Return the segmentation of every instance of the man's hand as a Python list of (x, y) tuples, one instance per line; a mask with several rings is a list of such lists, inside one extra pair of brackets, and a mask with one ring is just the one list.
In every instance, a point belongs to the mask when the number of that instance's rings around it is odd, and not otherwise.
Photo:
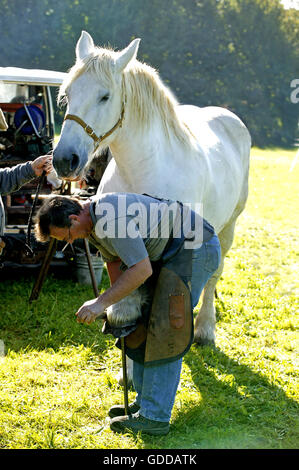
[(76, 314), (78, 323), (84, 323), (89, 324), (93, 322), (98, 318), (105, 318), (106, 316), (105, 308), (100, 298), (96, 298), (91, 300), (84, 303), (80, 308)]
[(46, 156), (41, 156), (34, 160), (31, 164), (33, 170), (36, 176), (41, 176), (44, 170), (47, 174), (53, 171), (52, 160), (52, 155), (44, 155)]
[(128, 295), (142, 284), (152, 273), (152, 267), (148, 256), (146, 258), (132, 266), (124, 272), (121, 272), (121, 275), (117, 272), (119, 268), (119, 262), (116, 263), (113, 269), (109, 265), (109, 273), (112, 285), (98, 298), (85, 302), (81, 307), (76, 314), (77, 318), (77, 322), (90, 324), (97, 318), (105, 318), (106, 316), (105, 309), (111, 305), (116, 303)]
[(1, 238), (0, 236), (0, 257), (2, 254), (3, 248), (5, 247), (5, 243)]

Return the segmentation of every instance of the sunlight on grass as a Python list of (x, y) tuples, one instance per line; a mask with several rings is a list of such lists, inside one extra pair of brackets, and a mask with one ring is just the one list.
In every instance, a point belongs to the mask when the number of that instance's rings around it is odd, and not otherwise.
[[(23, 278), (17, 282), (3, 280), (0, 285), (1, 300), (0, 337), (5, 346), (5, 356), (0, 358), (0, 448), (264, 448), (297, 448), (299, 436), (298, 410), (298, 283), (299, 231), (298, 197), (299, 163), (293, 167), (296, 150), (271, 149), (263, 150), (253, 148), (252, 152), (250, 178), (250, 194), (246, 209), (239, 219), (233, 246), (228, 255), (222, 277), (218, 285), (216, 349), (194, 345), (185, 357), (181, 380), (173, 412), (171, 432), (166, 436), (157, 438), (148, 436), (118, 435), (110, 431), (107, 413), (112, 404), (123, 402), (123, 392), (116, 379), (120, 366), (120, 351), (114, 347), (113, 337), (102, 335), (99, 321), (90, 326), (76, 324), (74, 316), (76, 309), (86, 300), (93, 297), (92, 288), (81, 286), (70, 279), (61, 280), (49, 275), (38, 302), (27, 304), (33, 278)], [(105, 272), (102, 289), (108, 288), (108, 279)], [(130, 390), (130, 400), (134, 399), (134, 392)]]

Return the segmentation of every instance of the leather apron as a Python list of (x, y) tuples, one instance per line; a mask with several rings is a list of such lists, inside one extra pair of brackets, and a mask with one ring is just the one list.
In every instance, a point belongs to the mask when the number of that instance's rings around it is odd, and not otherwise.
[[(194, 332), (193, 319), (193, 313), (191, 297), (192, 257), (193, 250), (184, 247), (185, 237), (170, 239), (159, 262), (152, 262), (153, 272), (152, 276), (143, 284), (142, 289), (146, 289), (148, 296), (151, 300), (142, 310), (142, 316), (132, 332), (127, 331), (116, 336), (125, 336), (126, 353), (132, 360), (142, 364), (146, 367), (176, 361), (185, 355), (192, 345)], [(203, 243), (209, 240), (215, 233), (213, 228), (207, 221), (203, 220)], [(105, 325), (102, 331), (114, 334), (109, 328), (105, 330)], [(119, 339), (115, 345), (121, 349)]]

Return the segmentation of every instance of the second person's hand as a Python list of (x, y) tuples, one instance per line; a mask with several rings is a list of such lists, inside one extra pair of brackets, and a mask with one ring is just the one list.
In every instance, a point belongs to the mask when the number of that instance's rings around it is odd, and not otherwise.
[(53, 169), (52, 162), (52, 155), (44, 155), (46, 156), (41, 156), (37, 158), (33, 161), (31, 163), (32, 168), (36, 176), (41, 176), (44, 170), (48, 175)]

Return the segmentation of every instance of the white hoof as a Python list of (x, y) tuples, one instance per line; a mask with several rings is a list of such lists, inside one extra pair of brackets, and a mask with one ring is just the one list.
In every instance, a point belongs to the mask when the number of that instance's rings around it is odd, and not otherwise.
[[(127, 364), (127, 379), (128, 387), (133, 385), (133, 361), (129, 358), (128, 357), (126, 358)], [(123, 380), (123, 369), (121, 368), (118, 374), (117, 378), (119, 385), (123, 386), (124, 385)]]

